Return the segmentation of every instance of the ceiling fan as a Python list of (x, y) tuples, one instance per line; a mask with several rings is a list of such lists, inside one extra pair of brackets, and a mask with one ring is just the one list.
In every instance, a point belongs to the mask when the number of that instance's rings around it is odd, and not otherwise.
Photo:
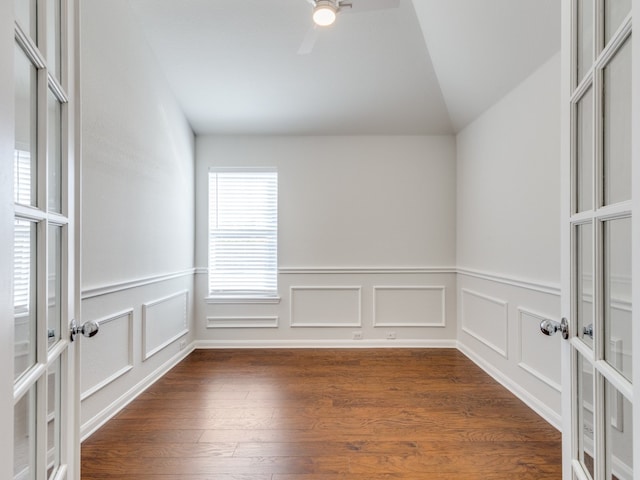
[(357, 13), (394, 8), (398, 8), (400, 0), (307, 0), (313, 7), (312, 13), (313, 25), (307, 33), (297, 52), (300, 55), (306, 55), (311, 53), (318, 37), (319, 29), (332, 25), (340, 13), (346, 12)]

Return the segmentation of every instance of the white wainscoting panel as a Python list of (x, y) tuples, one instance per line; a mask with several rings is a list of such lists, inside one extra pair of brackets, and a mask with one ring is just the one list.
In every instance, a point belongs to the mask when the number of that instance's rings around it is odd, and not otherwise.
[(373, 321), (374, 327), (446, 327), (445, 304), (445, 286), (373, 286), (373, 304)]
[(275, 316), (209, 316), (207, 319), (207, 323), (206, 328), (210, 329), (213, 328), (278, 328), (279, 317)]
[(461, 292), (462, 298), (461, 306), (462, 330), (487, 346), (505, 358), (508, 358), (508, 302), (470, 290), (462, 288)]
[(82, 367), (81, 372), (81, 400), (84, 400), (125, 374), (133, 368), (133, 309), (129, 309), (94, 321), (99, 324), (99, 332), (94, 338), (80, 338), (80, 346)]
[(143, 360), (146, 360), (182, 336), (188, 333), (188, 291), (182, 291), (150, 302), (142, 304), (142, 344)]
[(362, 323), (361, 300), (361, 286), (290, 286), (290, 321), (291, 327), (360, 327)]
[(560, 365), (561, 335), (556, 335), (549, 337), (541, 333), (539, 325), (544, 320), (551, 319), (550, 316), (541, 315), (520, 307), (518, 311), (518, 349), (519, 355), (518, 366), (559, 392), (561, 391)]

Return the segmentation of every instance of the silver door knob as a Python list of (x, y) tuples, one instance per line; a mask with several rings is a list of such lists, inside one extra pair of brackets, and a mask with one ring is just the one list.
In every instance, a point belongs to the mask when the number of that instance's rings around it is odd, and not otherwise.
[(75, 340), (76, 335), (81, 334), (86, 337), (93, 337), (98, 333), (99, 329), (99, 324), (95, 322), (89, 321), (78, 327), (76, 320), (72, 320), (70, 326), (70, 337), (71, 341)]
[(560, 331), (564, 340), (569, 338), (568, 322), (566, 318), (562, 318), (561, 322), (557, 322), (549, 319), (543, 320), (540, 324), (540, 331), (546, 335), (551, 336)]

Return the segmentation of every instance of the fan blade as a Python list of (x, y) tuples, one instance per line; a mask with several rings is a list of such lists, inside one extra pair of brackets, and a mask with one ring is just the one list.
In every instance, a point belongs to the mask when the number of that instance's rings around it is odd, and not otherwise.
[(306, 55), (311, 53), (314, 47), (318, 37), (318, 31), (315, 25), (309, 29), (304, 37), (303, 41), (298, 50), (298, 55)]
[(398, 8), (400, 0), (345, 0), (344, 3), (348, 3), (352, 4), (352, 8), (346, 8), (339, 13), (356, 13), (380, 10), (395, 8)]

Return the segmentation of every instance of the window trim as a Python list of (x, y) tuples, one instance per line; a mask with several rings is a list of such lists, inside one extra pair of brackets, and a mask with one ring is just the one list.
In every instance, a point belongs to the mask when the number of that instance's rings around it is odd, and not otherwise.
[(205, 304), (280, 304), (281, 298), (279, 295), (275, 296), (244, 295), (216, 295), (209, 294), (205, 299)]

